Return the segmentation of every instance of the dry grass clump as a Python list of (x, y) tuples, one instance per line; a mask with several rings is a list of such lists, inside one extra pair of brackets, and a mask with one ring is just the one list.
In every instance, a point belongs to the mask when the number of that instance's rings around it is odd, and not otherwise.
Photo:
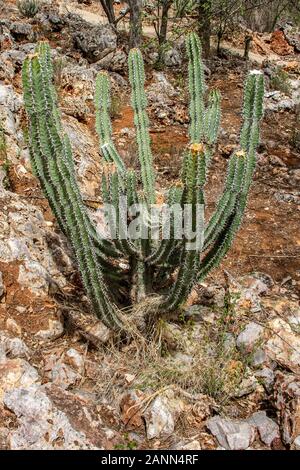
[[(191, 320), (185, 321), (181, 319), (176, 322), (171, 323), (164, 320), (153, 321), (145, 336), (137, 331), (133, 332), (131, 341), (125, 345), (120, 342), (112, 344), (101, 354), (102, 374), (98, 382), (98, 392), (101, 397), (106, 396), (109, 401), (114, 402), (119, 399), (126, 389), (137, 389), (149, 393), (154, 393), (158, 390), (175, 389), (192, 400), (200, 394), (204, 394), (214, 398), (217, 403), (224, 404), (234, 393), (237, 389), (244, 376), (246, 367), (245, 360), (236, 349), (233, 337), (229, 331), (234, 329), (231, 314), (229, 324), (227, 312), (215, 312), (215, 322), (195, 322)], [(136, 318), (145, 319), (151, 311), (153, 316), (153, 310), (158, 300), (154, 298), (140, 306), (135, 313)]]

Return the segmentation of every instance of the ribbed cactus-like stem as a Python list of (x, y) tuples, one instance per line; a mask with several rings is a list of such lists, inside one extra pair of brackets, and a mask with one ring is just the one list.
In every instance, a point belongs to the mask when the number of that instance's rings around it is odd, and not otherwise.
[[(135, 171), (127, 169), (113, 141), (110, 114), (110, 81), (107, 73), (99, 73), (96, 82), (95, 104), (96, 114), (96, 129), (99, 139), (101, 155), (104, 161), (102, 180), (102, 198), (106, 208), (106, 220), (112, 235), (110, 240), (101, 238), (84, 203), (78, 186), (70, 141), (63, 130), (56, 94), (53, 84), (53, 71), (50, 49), (47, 43), (40, 43), (34, 55), (27, 57), (23, 67), (23, 80), (24, 100), (28, 118), (29, 144), (32, 168), (40, 183), (61, 229), (68, 238), (74, 250), (84, 286), (96, 315), (110, 328), (123, 331), (124, 319), (117, 305), (127, 296), (126, 303), (130, 300), (142, 301), (158, 287), (161, 299), (158, 312), (174, 311), (184, 305), (194, 283), (202, 279), (219, 264), (227, 253), (241, 224), (254, 172), (260, 125), (263, 113), (264, 82), (262, 73), (255, 71), (249, 74), (244, 87), (243, 121), (240, 136), (240, 143), (230, 157), (222, 194), (210, 219), (204, 225), (205, 191), (208, 169), (217, 139), (221, 116), (219, 91), (213, 90), (206, 99), (206, 93), (200, 41), (196, 34), (192, 33), (187, 36), (186, 45), (189, 67), (190, 121), (189, 133), (190, 142), (185, 152), (181, 174), (181, 182), (169, 190), (167, 201), (170, 210), (169, 237), (161, 240), (141, 239), (131, 239), (128, 227), (134, 216), (126, 211), (131, 206), (145, 201), (147, 211), (145, 228), (147, 235), (151, 234), (151, 218), (149, 209), (156, 203), (155, 178), (150, 142), (149, 122), (146, 110), (145, 77), (144, 65), (140, 51), (136, 49), (131, 50), (129, 56), (129, 78), (132, 90), (131, 99), (134, 115), (142, 188), (139, 190), (139, 179)], [(183, 223), (184, 234), (181, 238), (177, 236), (174, 206), (185, 215)], [(160, 221), (157, 227), (160, 233), (164, 233), (165, 228)], [(160, 290), (158, 284), (162, 280), (165, 288)], [(187, 234), (187, 226), (192, 234), (192, 240)]]
[(209, 96), (208, 105), (205, 112), (204, 121), (204, 134), (206, 142), (209, 146), (213, 146), (216, 143), (218, 135), (221, 117), (221, 113), (220, 106), (221, 96), (218, 90), (213, 90)]
[(155, 179), (153, 167), (149, 129), (149, 121), (146, 110), (147, 104), (146, 94), (144, 89), (145, 79), (145, 74), (143, 61), (141, 53), (138, 49), (131, 49), (129, 56), (129, 78), (132, 89), (131, 101), (134, 112), (134, 121), (136, 128), (136, 135), (138, 148), (138, 152), (141, 169), (142, 182), (147, 202), (150, 204), (155, 204)]
[[(190, 208), (190, 225), (193, 233), (196, 233), (197, 226), (204, 224), (204, 220), (199, 221), (200, 217), (204, 216), (203, 211), (199, 211), (199, 205), (203, 205), (203, 194), (204, 178), (202, 177), (205, 166), (204, 144), (192, 144), (189, 151), (187, 159), (185, 177), (183, 183), (183, 188), (182, 203)], [(201, 240), (196, 245), (196, 235), (192, 240), (184, 238), (178, 275), (173, 287), (163, 303), (164, 308), (168, 310), (173, 310), (180, 306), (186, 300), (196, 276), (199, 266), (200, 255), (202, 248)], [(193, 243), (195, 247), (190, 246)]]
[[(199, 278), (203, 279), (211, 269), (216, 268), (228, 251), (240, 226), (246, 206), (248, 195), (254, 172), (256, 160), (256, 149), (259, 142), (259, 130), (260, 124), (263, 114), (264, 78), (262, 72), (254, 71), (249, 74), (246, 82), (244, 92), (243, 123), (240, 140), (241, 150), (233, 155), (230, 162), (230, 168), (227, 179), (223, 196), (221, 198), (215, 214), (211, 220), (214, 220), (214, 235), (209, 224), (205, 236), (205, 247), (211, 242), (215, 240), (214, 244), (205, 257), (199, 271)], [(215, 224), (218, 219), (218, 226)], [(225, 196), (229, 198), (226, 201)]]
[(186, 42), (186, 47), (189, 60), (189, 65), (188, 70), (189, 76), (190, 110), (190, 131), (189, 129), (191, 143), (199, 143), (204, 135), (204, 121), (205, 115), (204, 94), (205, 90), (204, 73), (203, 65), (201, 59), (201, 44), (199, 38), (194, 32), (188, 35)]
[(61, 133), (61, 126), (57, 112), (57, 105), (50, 81), (51, 70), (47, 66), (47, 46), (42, 46), (36, 55), (29, 57), (25, 60), (23, 71), (23, 78), (24, 98), (29, 122), (30, 152), (34, 168), (42, 183), (44, 189), (62, 227), (72, 244), (80, 270), (84, 286), (91, 300), (95, 312), (109, 327), (120, 329), (122, 325), (115, 306), (111, 303), (101, 270), (101, 264), (96, 254), (92, 236), (89, 229), (90, 221), (82, 201), (75, 178), (74, 164), (66, 152), (65, 141), (64, 137)]
[(100, 152), (105, 160), (108, 162), (113, 162), (116, 166), (119, 172), (123, 173), (125, 170), (125, 165), (116, 148), (112, 140), (112, 127), (110, 117), (110, 109), (111, 105), (110, 92), (110, 80), (108, 74), (104, 72), (98, 74), (96, 81), (95, 101), (96, 119), (96, 130), (99, 138)]

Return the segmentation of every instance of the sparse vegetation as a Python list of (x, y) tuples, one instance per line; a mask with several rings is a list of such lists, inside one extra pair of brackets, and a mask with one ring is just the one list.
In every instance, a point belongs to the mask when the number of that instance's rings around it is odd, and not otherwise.
[(17, 6), (19, 11), (24, 17), (28, 18), (32, 18), (39, 12), (41, 4), (40, 0), (18, 0), (17, 2)]
[(61, 84), (63, 71), (67, 64), (66, 58), (64, 57), (59, 57), (53, 60), (53, 74), (55, 86), (58, 88), (60, 88)]
[(110, 117), (113, 119), (117, 118), (120, 114), (121, 109), (122, 105), (122, 99), (120, 96), (116, 95), (115, 95), (111, 98)]
[(272, 75), (270, 81), (270, 85), (273, 90), (278, 90), (287, 95), (290, 95), (291, 91), (291, 87), (289, 82), (290, 78), (288, 73), (280, 67), (277, 67), (276, 71)]
[[(215, 399), (218, 406), (225, 406), (232, 397), (238, 392), (240, 384), (245, 376), (249, 360), (248, 356), (239, 352), (236, 348), (232, 332), (238, 329), (240, 321), (236, 311), (232, 321), (228, 321), (226, 307), (215, 309), (214, 321), (203, 321), (196, 323), (191, 319), (186, 320), (182, 316), (178, 323), (170, 323), (161, 319), (148, 335), (147, 340), (142, 336), (136, 337), (130, 345), (120, 351), (113, 345), (103, 353), (102, 361), (106, 364), (103, 369), (104, 375), (99, 378), (98, 393), (105, 396), (111, 401), (118, 401), (120, 390), (116, 381), (119, 371), (125, 368), (134, 378), (134, 388), (142, 391), (153, 390), (173, 390), (182, 396), (186, 393), (193, 402), (201, 394), (205, 394)], [(139, 372), (135, 369), (138, 362)]]
[(294, 125), (292, 135), (291, 141), (291, 145), (298, 151), (300, 151), (300, 104), (298, 104), (295, 109)]
[(7, 157), (7, 151), (6, 140), (4, 130), (0, 120), (0, 164), (1, 168), (4, 173), (4, 177), (3, 182), (4, 189), (9, 189), (10, 187), (9, 173), (10, 163)]

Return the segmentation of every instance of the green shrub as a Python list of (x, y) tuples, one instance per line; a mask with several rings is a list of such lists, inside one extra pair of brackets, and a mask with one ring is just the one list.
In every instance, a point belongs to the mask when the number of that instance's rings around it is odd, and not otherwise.
[(19, 11), (24, 17), (28, 18), (32, 18), (37, 14), (39, 10), (41, 5), (39, 0), (18, 0), (17, 3), (17, 7)]
[(280, 91), (286, 95), (290, 95), (291, 91), (291, 88), (289, 80), (289, 74), (285, 71), (282, 68), (278, 67), (275, 73), (271, 75), (270, 81), (270, 85), (271, 89)]

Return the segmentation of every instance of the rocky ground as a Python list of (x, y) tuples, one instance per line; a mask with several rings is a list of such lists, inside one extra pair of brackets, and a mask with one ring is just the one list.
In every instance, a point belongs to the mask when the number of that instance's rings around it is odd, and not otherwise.
[[(96, 73), (103, 68), (108, 69), (113, 85), (113, 121), (115, 141), (127, 164), (136, 168), (134, 131), (126, 67), (127, 47), (109, 26), (95, 24), (86, 14), (98, 12), (95, 5), (81, 7), (69, 1), (69, 10), (46, 5), (32, 21), (21, 18), (13, 0), (2, 6), (0, 25), (0, 432), (0, 448), (7, 449), (254, 449), (300, 449), (300, 283), (299, 244), (300, 172), (299, 159), (300, 137), (299, 111), (300, 89), (299, 42), (291, 30), (266, 38), (257, 36), (252, 52), (257, 63), (244, 63), (237, 54), (240, 42), (236, 39), (222, 59), (214, 58), (206, 64), (207, 84), (221, 89), (223, 114), (221, 136), (208, 183), (208, 212), (212, 210), (221, 186), (228, 158), (238, 139), (243, 78), (249, 68), (263, 67), (268, 87), (265, 99), (266, 110), (255, 178), (244, 224), (230, 253), (219, 269), (193, 291), (183, 318), (159, 322), (150, 338), (137, 338), (129, 344), (115, 344), (109, 331), (92, 317), (83, 320), (79, 311), (86, 302), (72, 254), (51, 213), (30, 167), (25, 131), (26, 124), (22, 100), (21, 67), (25, 56), (33, 51), (37, 40), (48, 38), (53, 49), (57, 87), (65, 130), (71, 138), (82, 192), (91, 211), (101, 204), (100, 184), (101, 164), (94, 129), (93, 95)], [(187, 143), (187, 110), (186, 65), (183, 58), (183, 41), (178, 41), (168, 54), (165, 71), (154, 71), (155, 52), (150, 45), (145, 51), (147, 66), (147, 86), (155, 166), (157, 171), (157, 191), (161, 193), (179, 177), (182, 150)], [(280, 81), (276, 75), (279, 62), (288, 76)]]

